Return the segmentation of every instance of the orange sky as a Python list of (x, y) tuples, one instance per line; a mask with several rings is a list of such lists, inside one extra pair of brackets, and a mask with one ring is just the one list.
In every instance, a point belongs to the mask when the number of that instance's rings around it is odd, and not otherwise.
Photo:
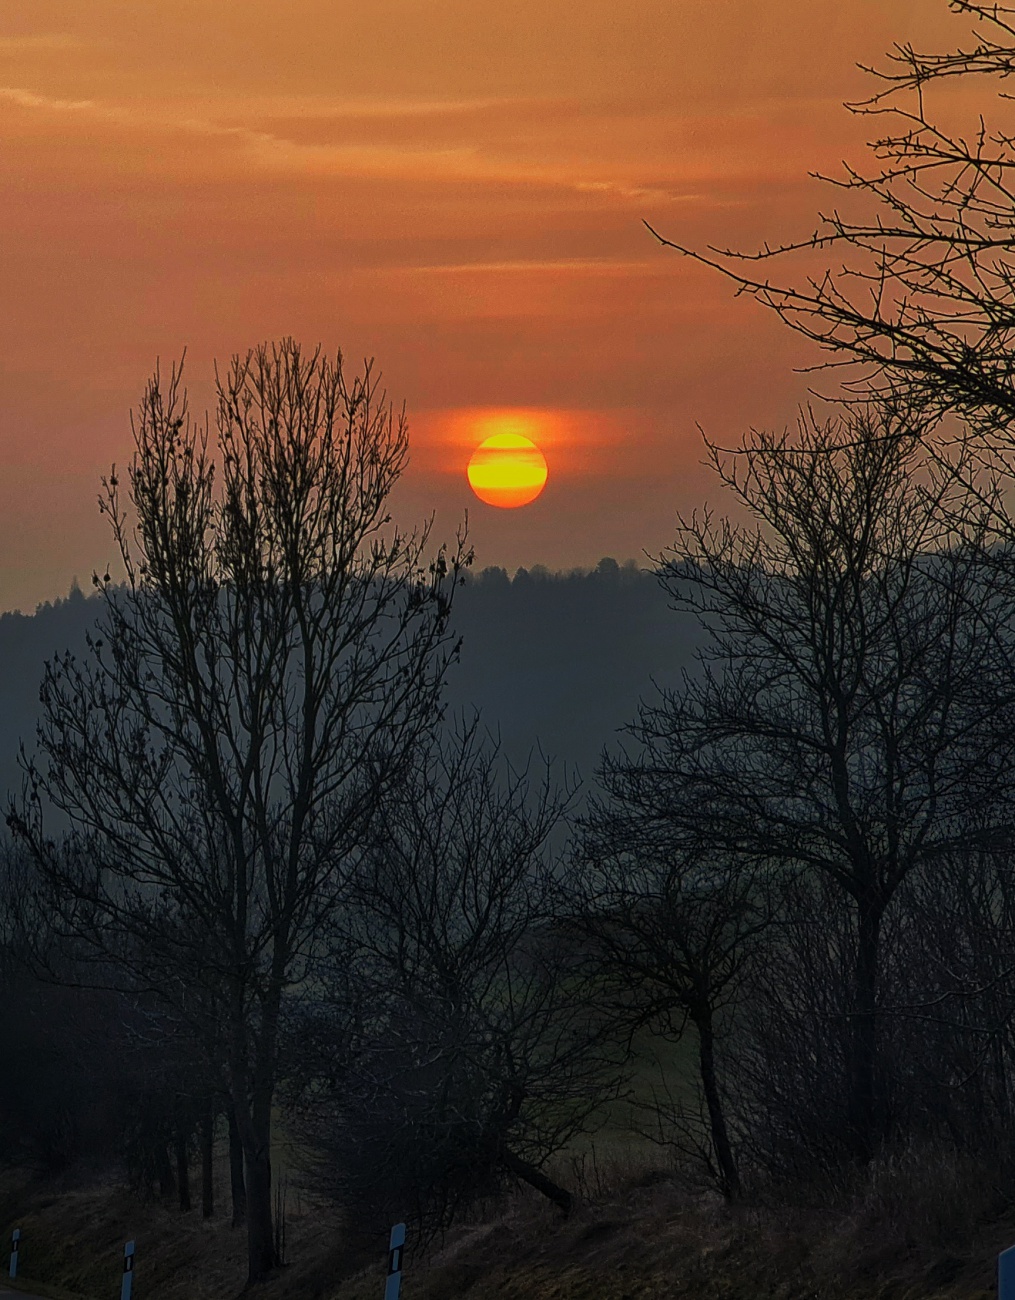
[[(674, 510), (695, 505), (705, 492), (696, 424), (731, 442), (749, 425), (786, 424), (802, 391), (800, 342), (718, 280), (655, 245), (642, 220), (686, 242), (746, 245), (808, 231), (829, 194), (806, 174), (859, 154), (863, 131), (839, 106), (868, 86), (853, 64), (877, 60), (894, 38), (948, 46), (968, 31), (941, 0), (230, 0), (33, 0), (0, 13), (0, 609), (33, 607), (106, 562), (111, 550), (95, 504), (99, 474), (129, 452), (129, 413), (157, 356), (167, 363), (187, 347), (192, 405), (205, 405), (213, 359), (284, 333), (377, 360), (390, 394), (408, 404), (414, 458), (397, 503), (406, 518), (438, 510), (438, 532), (448, 536), (467, 507), (479, 564), (567, 566), (660, 550), (671, 538)], [(547, 410), (548, 486), (533, 506), (500, 512), (472, 498), (464, 475), (471, 442), (467, 413), (495, 408)]]

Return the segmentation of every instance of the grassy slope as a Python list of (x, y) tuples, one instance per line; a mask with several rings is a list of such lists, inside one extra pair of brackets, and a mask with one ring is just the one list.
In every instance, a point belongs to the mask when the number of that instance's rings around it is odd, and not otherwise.
[[(709, 1195), (683, 1191), (673, 1182), (647, 1177), (581, 1208), (566, 1222), (534, 1198), (523, 1197), (493, 1220), (460, 1227), (429, 1260), (407, 1260), (402, 1300), (626, 1300), (663, 1296), (699, 1300), (812, 1300), (816, 1296), (832, 1300), (985, 1300), (991, 1293), (995, 1253), (1015, 1239), (1015, 1223), (970, 1224), (963, 1216), (959, 1189), (939, 1188), (939, 1202), (924, 1198), (911, 1214), (886, 1213), (883, 1207), (837, 1214), (798, 1210), (777, 1212), (753, 1206), (730, 1211)], [(17, 1220), (25, 1233), (23, 1274), (49, 1283), (56, 1300), (71, 1300), (71, 1293), (94, 1300), (118, 1295), (122, 1242), (130, 1234), (138, 1240), (135, 1300), (200, 1300), (236, 1296), (242, 1283), (244, 1240), (222, 1217), (203, 1223), (198, 1212), (183, 1216), (159, 1205), (141, 1205), (123, 1190), (101, 1183), (47, 1185), (6, 1174), (0, 1184), (0, 1241)], [(268, 1300), (381, 1300), (384, 1282), (383, 1242), (356, 1266), (344, 1254), (334, 1213), (294, 1196), (289, 1213), (290, 1266), (257, 1293)]]

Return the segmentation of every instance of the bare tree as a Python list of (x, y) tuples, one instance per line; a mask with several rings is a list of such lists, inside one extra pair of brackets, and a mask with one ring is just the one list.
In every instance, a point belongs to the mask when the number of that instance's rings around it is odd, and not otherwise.
[(953, 1135), (967, 1150), (983, 1152), (1010, 1183), (1013, 1170), (1008, 1140), (1015, 1103), (1015, 994), (1013, 988), (1015, 921), (1015, 891), (1009, 845), (953, 852), (912, 875), (902, 891), (906, 941), (891, 969), (886, 993), (896, 1024), (897, 1058), (906, 1064), (905, 1100), (911, 1110), (913, 1127)]
[[(545, 778), (530, 782), (485, 747), (473, 722), (423, 757), (393, 799), (386, 800), (370, 850), (360, 864), (343, 942), (354, 951), (362, 1013), (351, 1035), (349, 1023), (327, 1031), (328, 1005), (313, 1006), (328, 1086), (315, 1088), (317, 1105), (310, 1118), (315, 1145), (329, 1153), (322, 1181), (349, 1205), (375, 1214), (414, 1211), (424, 1229), (442, 1229), (461, 1208), (520, 1180), (568, 1212), (572, 1197), (544, 1168), (616, 1088), (616, 1053), (605, 1050), (587, 1002), (587, 986), (553, 923), (556, 890), (551, 840), (568, 800)], [(338, 1012), (350, 1002), (343, 990)]]
[[(909, 873), (886, 910), (880, 938), (877, 1087), (883, 1109), (885, 1142), (893, 1154), (928, 1146), (985, 1161), (985, 1182), (1010, 1195), (1012, 1168), (1009, 1144), (1012, 1098), (1012, 888), (1009, 850), (977, 847), (974, 834), (970, 846), (931, 856)], [(750, 1157), (775, 1176), (829, 1188), (842, 1187), (837, 1166), (850, 1141), (846, 1120), (857, 917), (849, 899), (826, 873), (800, 873), (779, 885), (776, 937), (754, 969), (742, 1006), (730, 1072), (737, 1121)]]
[(964, 840), (978, 813), (1002, 807), (1010, 779), (1012, 698), (1007, 588), (989, 551), (991, 503), (957, 536), (941, 524), (955, 477), (918, 459), (921, 428), (891, 411), (854, 411), (843, 428), (804, 420), (798, 438), (756, 434), (742, 454), (728, 459), (712, 447), (714, 469), (755, 523), (740, 527), (706, 513), (683, 522), (661, 577), (675, 607), (696, 613), (710, 632), (698, 673), (643, 708), (632, 734), (646, 747), (646, 782), (658, 766), (682, 793), (668, 815), (673, 842), (703, 859), (710, 853), (764, 868), (776, 863), (826, 875), (848, 902), (855, 942), (850, 980), (847, 1118), (854, 1156), (869, 1160), (884, 1130), (876, 1083), (879, 1046), (879, 960), (885, 912), (910, 871)]
[(463, 546), (427, 560), (428, 529), (406, 535), (391, 524), (385, 503), (407, 460), (407, 423), (387, 405), (370, 368), (350, 383), (341, 362), (286, 340), (237, 357), (217, 383), (216, 439), (190, 420), (178, 369), (165, 387), (157, 371), (147, 387), (134, 426), (135, 451), (124, 495), (114, 470), (100, 498), (128, 578), (125, 587), (97, 578), (106, 606), (85, 661), (59, 657), (45, 668), (37, 760), (26, 761), (27, 790), (8, 818), (37, 861), (40, 901), (57, 925), (138, 987), (204, 1024), (212, 994), (231, 1103), (245, 1158), (249, 1281), (256, 1282), (274, 1266), (270, 1142), (279, 1064), (279, 1022), (285, 990), (308, 978), (345, 887), (345, 864), (365, 835), (379, 798), (400, 774), (415, 744), (439, 716), (442, 678), (456, 649), (447, 630), (452, 591), (466, 557)]
[[(906, 42), (894, 45), (886, 69), (874, 72), (881, 85), (870, 99), (847, 107), (874, 123), (873, 167), (847, 166), (841, 176), (823, 178), (838, 190), (837, 203), (810, 236), (797, 241), (768, 243), (755, 254), (722, 248), (692, 249), (660, 235), (661, 242), (719, 270), (798, 332), (834, 355), (821, 366), (844, 369), (845, 389), (863, 397), (873, 388), (883, 393), (902, 390), (928, 413), (956, 412), (1007, 451), (1015, 408), (1015, 125), (1007, 80), (1015, 70), (1015, 8), (998, 3), (949, 0), (951, 10), (974, 20), (971, 44), (945, 53), (922, 53)], [(957, 127), (956, 100), (942, 94), (955, 79), (979, 82), (996, 113), (969, 112), (965, 129)], [(824, 271), (811, 271), (815, 251), (832, 256), (836, 263)]]
[(705, 1161), (723, 1195), (731, 1201), (741, 1195), (741, 1180), (728, 1120), (717, 1057), (717, 1035), (730, 1026), (742, 982), (770, 922), (768, 870), (752, 858), (743, 863), (717, 852), (700, 853), (687, 847), (686, 820), (694, 811), (681, 806), (684, 795), (677, 776), (650, 743), (643, 752), (605, 752), (599, 774), (605, 794), (595, 801), (583, 821), (581, 846), (568, 882), (572, 927), (587, 940), (587, 959), (598, 970), (597, 993), (608, 1015), (625, 1029), (629, 1042), (645, 1027), (668, 1042), (679, 1042), (690, 1023), (696, 1040), (699, 1084), (705, 1119), (703, 1131), (697, 1115), (689, 1119), (668, 1086), (663, 1100), (649, 1104), (659, 1120), (661, 1110), (669, 1110), (684, 1139)]
[[(964, 446), (956, 463), (939, 462), (939, 473), (959, 475), (953, 506), (983, 518), (987, 508), (1005, 545), (984, 558), (983, 573), (995, 564), (992, 623), (1004, 599), (1011, 608), (1010, 570), (1012, 523), (996, 491), (981, 493), (976, 471), (986, 463), (1011, 473), (1015, 408), (1015, 187), (1015, 127), (1009, 81), (1015, 69), (1015, 7), (990, 0), (948, 0), (955, 17), (970, 20), (969, 38), (944, 52), (926, 52), (905, 41), (894, 45), (881, 69), (865, 69), (877, 79), (870, 98), (847, 107), (872, 125), (871, 159), (823, 180), (833, 187), (835, 205), (805, 239), (766, 243), (755, 252), (715, 247), (697, 250), (659, 234), (662, 243), (717, 269), (826, 354), (812, 368), (841, 379), (840, 395), (861, 407), (873, 395), (918, 415), (929, 452), (941, 455), (929, 435), (943, 414), (960, 416)], [(990, 779), (976, 784), (969, 843), (940, 846), (936, 856), (926, 855), (905, 886), (904, 916), (894, 918), (922, 945), (919, 972), (899, 966), (886, 981), (885, 998), (911, 1008), (910, 1061), (938, 1074), (935, 1105), (954, 1115), (956, 1099), (982, 1085), (985, 1110), (1007, 1107), (1004, 1001), (995, 948), (999, 932), (990, 908), (1005, 907), (1002, 879), (989, 865), (1007, 846), (976, 841), (990, 815), (980, 798), (991, 781), (1004, 785), (997, 767), (988, 764)], [(1006, 717), (1007, 683), (995, 677), (998, 709)], [(842, 934), (863, 943), (846, 916)], [(926, 980), (926, 999), (909, 981)], [(990, 1042), (994, 1064), (977, 1049)], [(936, 906), (949, 910), (934, 923)]]
[(123, 1144), (131, 1184), (136, 1190), (150, 1191), (157, 1181), (162, 1196), (170, 1181), (168, 1151), (175, 1161), (175, 1183), (181, 1210), (190, 1210), (190, 1156), (200, 1154), (202, 1215), (208, 1219), (214, 1212), (214, 1150), (217, 1117), (225, 1110), (229, 1093), (227, 1061), (220, 1045), (221, 1019), (216, 1002), (207, 990), (189, 982), (187, 1000), (191, 1003), (184, 1017), (176, 1009), (182, 999), (133, 993), (120, 1030), (121, 1050), (127, 1048), (134, 1061), (132, 1086), (126, 1109), (126, 1132)]

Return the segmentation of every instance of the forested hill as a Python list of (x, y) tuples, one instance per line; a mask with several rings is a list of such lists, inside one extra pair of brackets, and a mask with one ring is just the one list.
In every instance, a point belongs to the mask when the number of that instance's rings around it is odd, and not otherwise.
[(477, 705), (490, 726), (499, 728), (504, 749), (513, 760), (520, 762), (537, 743), (546, 755), (578, 769), (585, 779), (591, 778), (603, 745), (617, 741), (617, 731), (634, 718), (640, 697), (653, 692), (653, 680), (661, 685), (675, 682), (681, 667), (691, 662), (695, 626), (688, 616), (674, 612), (654, 576), (631, 564), (621, 567), (607, 558), (590, 573), (552, 574), (543, 570), (519, 571), (511, 581), (503, 570), (486, 569), (461, 591), (456, 622), (464, 639), (461, 662), (450, 679), (449, 700), (454, 707)]
[[(591, 778), (603, 744), (616, 741), (618, 729), (633, 718), (640, 696), (651, 693), (653, 678), (661, 684), (674, 681), (682, 665), (690, 664), (693, 623), (669, 609), (666, 597), (651, 574), (604, 559), (591, 573), (554, 574), (543, 569), (519, 570), (512, 580), (503, 569), (487, 569), (471, 577), (456, 598), (455, 623), (464, 643), (460, 662), (452, 669), (447, 697), (451, 712), (478, 707), (489, 730), (500, 735), (505, 751), (517, 763), (536, 749)], [(85, 634), (99, 611), (100, 601), (75, 589), (67, 599), (41, 606), (34, 614), (7, 613), (0, 618), (0, 790), (20, 786), (16, 757), (19, 741), (33, 739), (43, 662), (59, 652), (85, 653)]]

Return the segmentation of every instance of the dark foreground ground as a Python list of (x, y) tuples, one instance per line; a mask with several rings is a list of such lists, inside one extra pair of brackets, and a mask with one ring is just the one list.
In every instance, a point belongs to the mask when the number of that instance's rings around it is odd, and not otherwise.
[[(730, 1210), (713, 1196), (647, 1170), (595, 1191), (567, 1221), (535, 1199), (521, 1197), (488, 1219), (460, 1226), (430, 1256), (406, 1259), (402, 1300), (650, 1300), (760, 1300), (984, 1300), (995, 1295), (995, 1254), (1015, 1241), (1015, 1215), (990, 1213), (976, 1169), (959, 1170), (926, 1160), (923, 1167), (886, 1171), (845, 1208), (816, 1210), (804, 1200), (777, 1208), (760, 1200)], [(19, 1223), (24, 1237), (20, 1285), (56, 1300), (114, 1300), (119, 1294), (123, 1240), (137, 1239), (134, 1300), (225, 1300), (238, 1294), (243, 1278), (244, 1235), (230, 1228), (225, 1214), (210, 1220), (138, 1199), (95, 1173), (53, 1182), (10, 1170), (0, 1176), (1, 1299), (5, 1296), (9, 1229)], [(382, 1300), (385, 1278), (384, 1242), (351, 1253), (333, 1210), (296, 1193), (290, 1196), (287, 1226), (289, 1265), (256, 1293), (260, 1300)]]

